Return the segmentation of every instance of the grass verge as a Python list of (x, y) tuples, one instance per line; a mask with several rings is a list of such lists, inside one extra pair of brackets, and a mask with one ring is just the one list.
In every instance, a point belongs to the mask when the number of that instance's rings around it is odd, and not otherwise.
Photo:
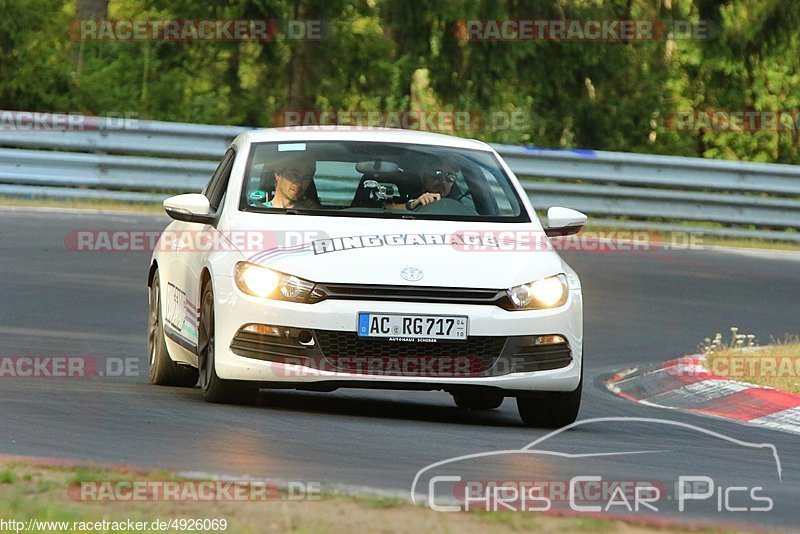
[[(42, 466), (16, 461), (0, 461), (0, 519), (26, 522), (31, 520), (67, 523), (50, 532), (81, 532), (86, 530), (86, 524), (107, 521), (146, 523), (149, 528), (138, 532), (164, 532), (152, 528), (153, 521), (212, 519), (227, 520), (227, 528), (223, 531), (241, 533), (284, 532), (315, 532), (346, 533), (364, 531), (411, 533), (424, 532), (462, 532), (466, 533), (540, 531), (556, 532), (595, 531), (617, 533), (650, 532), (689, 532), (685, 529), (635, 524), (614, 520), (562, 517), (532, 513), (440, 513), (399, 500), (379, 497), (356, 497), (337, 495), (315, 495), (315, 499), (293, 500), (284, 492), (279, 498), (256, 502), (169, 502), (149, 500), (125, 501), (81, 500), (80, 489), (82, 482), (178, 481), (172, 474), (164, 472), (139, 473), (131, 471), (93, 467), (64, 467)], [(43, 524), (33, 531), (46, 531)], [(129, 530), (114, 530), (107, 526), (108, 531), (125, 532)]]
[(144, 203), (126, 202), (98, 199), (71, 199), (37, 198), (34, 199), (0, 196), (0, 206), (21, 207), (40, 207), (66, 209), (76, 209), (106, 211), (122, 211), (148, 213), (163, 213), (163, 206), (159, 203)]
[[(783, 241), (732, 237), (723, 237), (704, 234), (696, 234), (693, 244), (701, 249), (708, 247), (723, 247), (776, 250), (787, 251), (800, 251), (800, 242)], [(634, 232), (646, 232), (649, 240), (670, 244), (679, 249), (686, 249), (688, 236), (682, 234), (694, 235), (694, 232), (687, 231), (676, 237), (677, 232), (646, 230), (636, 230), (629, 228), (621, 228), (610, 226), (592, 226), (591, 221), (585, 230), (591, 232), (610, 232), (620, 233), (624, 236), (630, 235)]]
[(707, 366), (712, 373), (736, 380), (769, 387), (781, 390), (800, 394), (800, 341), (796, 339), (788, 339), (774, 344), (752, 349), (733, 348), (729, 347), (718, 350), (709, 355), (707, 359)]

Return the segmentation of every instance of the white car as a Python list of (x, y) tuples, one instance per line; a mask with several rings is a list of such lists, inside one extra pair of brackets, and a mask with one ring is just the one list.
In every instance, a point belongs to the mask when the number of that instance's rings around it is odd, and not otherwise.
[(530, 426), (561, 426), (576, 420), (581, 398), (583, 333), (580, 279), (552, 248), (548, 236), (577, 233), (585, 224), (587, 216), (568, 208), (549, 208), (547, 228), (542, 227), (514, 173), (490, 146), (478, 141), (408, 130), (325, 127), (249, 130), (235, 139), (202, 193), (178, 195), (163, 201), (171, 219), (154, 252), (148, 277), (149, 295), (148, 345), (150, 381), (155, 384), (192, 387), (199, 381), (203, 397), (210, 402), (248, 402), (262, 387), (330, 391), (341, 387), (447, 391), (464, 409), (493, 409), (507, 397), (515, 397), (523, 421)]

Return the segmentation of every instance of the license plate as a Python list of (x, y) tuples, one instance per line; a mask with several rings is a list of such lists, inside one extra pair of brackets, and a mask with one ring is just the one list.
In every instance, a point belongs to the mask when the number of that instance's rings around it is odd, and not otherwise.
[(359, 337), (384, 338), (392, 338), (398, 341), (411, 340), (466, 340), (468, 335), (468, 318), (464, 316), (418, 315), (367, 313), (358, 313), (358, 333)]

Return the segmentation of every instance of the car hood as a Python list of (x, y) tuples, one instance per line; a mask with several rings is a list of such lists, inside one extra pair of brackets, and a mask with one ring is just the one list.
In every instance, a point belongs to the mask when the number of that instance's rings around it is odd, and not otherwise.
[(506, 224), (469, 222), (260, 214), (239, 212), (226, 226), (259, 235), (261, 243), (238, 248), (248, 261), (316, 282), (336, 283), (503, 289), (565, 271), (566, 267), (559, 256), (550, 249), (539, 222)]

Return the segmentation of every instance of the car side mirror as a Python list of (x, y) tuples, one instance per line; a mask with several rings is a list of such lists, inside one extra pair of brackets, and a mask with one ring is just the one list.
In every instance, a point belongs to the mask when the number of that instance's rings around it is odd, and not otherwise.
[(587, 221), (587, 216), (583, 213), (569, 208), (561, 207), (550, 207), (547, 212), (548, 225), (545, 229), (545, 234), (550, 237), (571, 235), (576, 234), (582, 230)]
[(215, 214), (211, 213), (209, 199), (203, 194), (192, 193), (190, 194), (183, 194), (170, 197), (164, 200), (163, 204), (165, 211), (172, 219), (180, 221), (207, 224), (212, 224), (215, 220)]

